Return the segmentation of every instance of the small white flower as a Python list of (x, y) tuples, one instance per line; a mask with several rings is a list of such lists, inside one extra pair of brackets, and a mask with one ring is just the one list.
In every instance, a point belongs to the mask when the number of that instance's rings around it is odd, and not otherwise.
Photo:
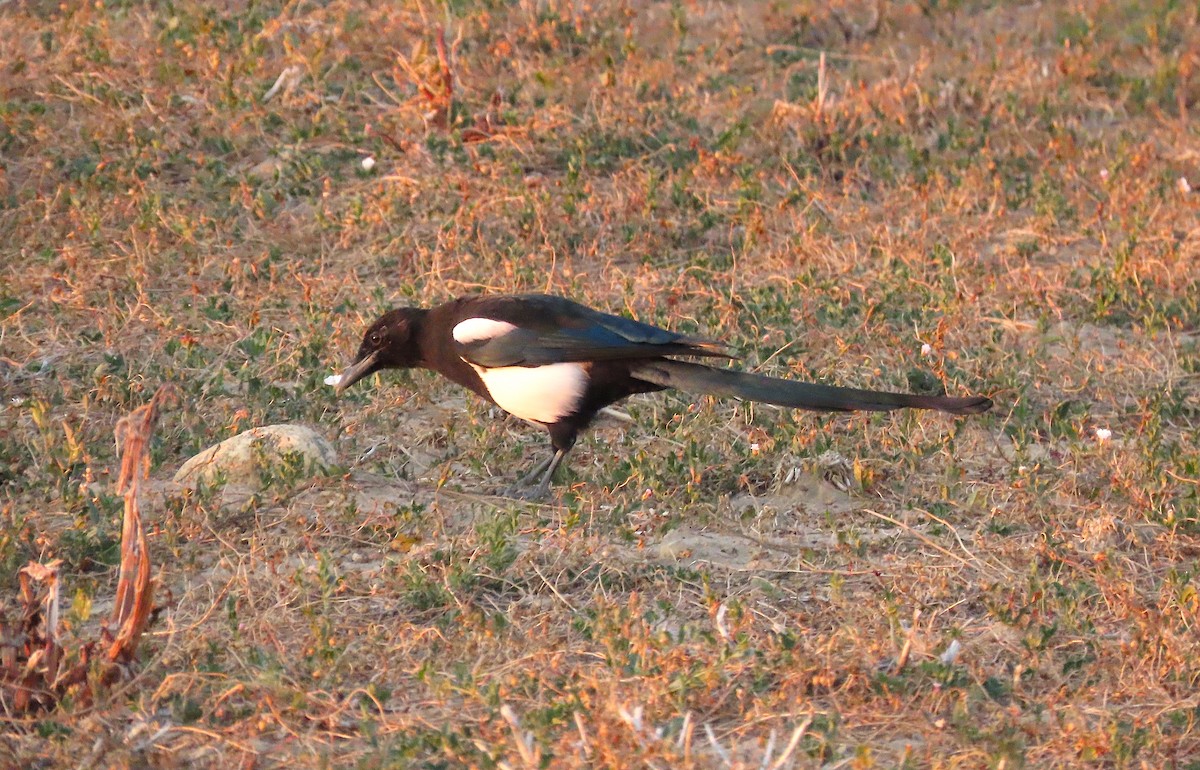
[(954, 638), (939, 658), (940, 662), (946, 665), (954, 664), (961, 652), (962, 646), (958, 640)]
[(339, 385), (342, 379), (342, 374), (335, 374), (325, 377), (324, 382), (326, 385), (335, 387)]
[(1112, 430), (1105, 428), (1095, 428), (1095, 435), (1097, 440), (1102, 443), (1108, 441), (1112, 436)]
[(1099, 174), (1102, 181), (1106, 181), (1108, 178), (1110, 173), (1108, 169), (1105, 168), (1100, 170)]
[(933, 349), (931, 345), (927, 343), (923, 343), (921, 349), (921, 355), (924, 357), (930, 357), (933, 353)]
[(750, 448), (751, 452), (757, 454), (760, 449), (760, 444), (756, 442), (750, 444)]
[(1187, 194), (1191, 192), (1193, 188), (1191, 186), (1187, 178), (1182, 175), (1177, 181), (1177, 186), (1181, 194)]
[(361, 160), (361, 165), (364, 171), (371, 171), (375, 165), (376, 161), (371, 155), (366, 157)]

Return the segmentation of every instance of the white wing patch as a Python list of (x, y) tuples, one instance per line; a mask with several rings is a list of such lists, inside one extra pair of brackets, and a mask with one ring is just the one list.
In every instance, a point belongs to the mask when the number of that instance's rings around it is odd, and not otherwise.
[(507, 322), (486, 318), (476, 317), (464, 320), (457, 324), (452, 331), (453, 338), (459, 343), (463, 344), (496, 338), (515, 330), (516, 326)]
[(522, 419), (543, 423), (552, 423), (574, 412), (579, 405), (587, 386), (588, 376), (584, 365), (580, 363), (566, 362), (533, 367), (509, 367), (485, 368), (472, 364), (496, 404), (508, 412)]

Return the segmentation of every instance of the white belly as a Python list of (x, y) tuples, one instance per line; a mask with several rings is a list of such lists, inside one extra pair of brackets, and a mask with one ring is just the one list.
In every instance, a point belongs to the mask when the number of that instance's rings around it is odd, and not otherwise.
[(472, 364), (497, 405), (517, 417), (542, 423), (552, 423), (575, 411), (585, 391), (588, 379), (584, 364), (569, 362), (532, 367), (505, 367), (486, 369)]

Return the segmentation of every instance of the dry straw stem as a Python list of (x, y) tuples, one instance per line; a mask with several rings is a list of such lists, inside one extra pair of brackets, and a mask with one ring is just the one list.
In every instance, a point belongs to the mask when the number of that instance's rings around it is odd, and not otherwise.
[(140, 511), (138, 494), (141, 479), (149, 474), (149, 444), (163, 404), (179, 402), (174, 386), (163, 385), (155, 394), (150, 403), (139, 408), (117, 423), (114, 436), (123, 460), (116, 487), (125, 500), (122, 534), (120, 573), (110, 628), (116, 628), (116, 633), (109, 647), (108, 656), (111, 661), (129, 662), (133, 659), (139, 639), (152, 608), (153, 592), (150, 581), (150, 560)]

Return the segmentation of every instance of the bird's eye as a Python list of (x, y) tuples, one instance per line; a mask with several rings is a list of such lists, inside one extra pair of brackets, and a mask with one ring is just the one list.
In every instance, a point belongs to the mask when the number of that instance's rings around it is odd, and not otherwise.
[(380, 344), (381, 340), (381, 335), (377, 332), (372, 332), (369, 337), (369, 341), (372, 345), (376, 345)]

